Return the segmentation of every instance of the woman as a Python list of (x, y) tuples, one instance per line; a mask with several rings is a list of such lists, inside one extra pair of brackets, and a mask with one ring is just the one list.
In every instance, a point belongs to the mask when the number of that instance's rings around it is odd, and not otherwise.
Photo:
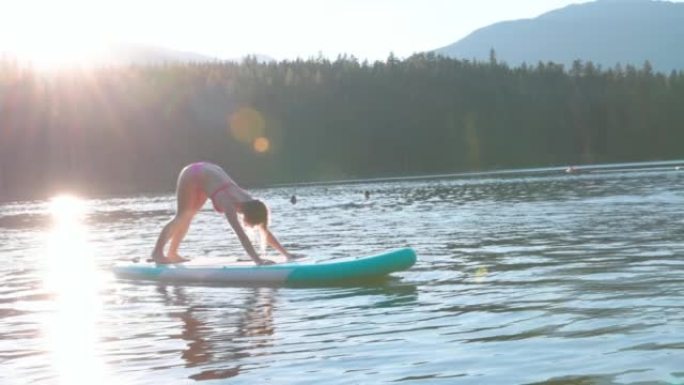
[[(262, 241), (276, 249), (289, 260), (296, 258), (283, 247), (268, 228), (269, 211), (263, 202), (254, 198), (235, 183), (221, 167), (207, 162), (198, 162), (187, 166), (180, 172), (177, 183), (177, 211), (175, 217), (165, 225), (157, 241), (151, 258), (158, 264), (167, 264), (183, 262), (188, 260), (178, 255), (178, 248), (189, 228), (192, 219), (203, 206), (207, 199), (211, 199), (214, 208), (218, 213), (223, 213), (236, 234), (246, 252), (256, 264), (261, 265), (274, 263), (260, 257), (255, 250), (239, 219), (238, 214), (242, 216), (243, 223), (250, 227), (257, 227), (261, 233)], [(164, 255), (165, 244), (171, 239), (168, 255)]]

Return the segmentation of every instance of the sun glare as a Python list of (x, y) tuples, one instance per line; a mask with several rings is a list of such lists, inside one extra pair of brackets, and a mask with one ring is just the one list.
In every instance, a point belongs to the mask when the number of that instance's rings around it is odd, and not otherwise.
[(59, 377), (59, 384), (106, 384), (108, 377), (97, 348), (99, 336), (98, 323), (101, 307), (99, 292), (99, 285), (101, 281), (94, 260), (94, 256), (88, 240), (88, 229), (84, 221), (88, 208), (85, 201), (74, 196), (64, 195), (53, 198), (50, 202), (49, 210), (53, 218), (53, 224), (48, 237), (44, 282), (47, 290), (53, 297), (55, 309), (46, 316), (44, 328), (48, 343), (48, 348), (53, 358), (52, 363)]
[(102, 54), (106, 33), (101, 21), (103, 11), (98, 11), (97, 3), (84, 0), (62, 0), (60, 1), (30, 1), (14, 2), (10, 5), (3, 7), (3, 24), (0, 28), (0, 51), (4, 50), (17, 56), (19, 60), (26, 62), (39, 69), (57, 69), (65, 67), (87, 66), (93, 64)]
[(53, 44), (50, 40), (31, 44), (27, 44), (17, 51), (18, 56), (23, 60), (30, 63), (34, 67), (38, 69), (57, 69), (69, 67), (86, 67), (97, 63), (102, 54), (93, 46), (79, 42), (61, 42)]
[(86, 212), (86, 203), (81, 199), (71, 195), (60, 195), (52, 198), (50, 201), (50, 212), (57, 225), (67, 222), (77, 224), (81, 222)]
[(88, 240), (88, 229), (84, 223), (84, 219), (87, 212), (87, 204), (82, 200), (74, 196), (64, 195), (53, 198), (50, 202), (49, 209), (53, 219), (53, 224), (48, 236), (46, 259), (47, 265), (45, 281), (48, 290), (63, 299), (78, 299), (86, 293), (96, 291), (98, 282), (95, 278), (96, 272), (93, 256)]

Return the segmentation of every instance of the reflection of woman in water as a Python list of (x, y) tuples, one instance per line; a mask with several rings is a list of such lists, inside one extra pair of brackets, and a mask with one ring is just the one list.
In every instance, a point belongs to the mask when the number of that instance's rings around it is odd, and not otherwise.
[[(268, 264), (273, 262), (263, 259), (258, 255), (243, 228), (243, 222), (246, 226), (256, 228), (260, 231), (262, 242), (273, 247), (289, 260), (297, 258), (286, 250), (268, 228), (269, 212), (265, 204), (261, 201), (253, 198), (248, 192), (244, 190), (219, 166), (205, 162), (197, 162), (183, 168), (178, 177), (176, 193), (177, 197), (177, 211), (173, 219), (165, 225), (159, 236), (152, 254), (152, 258), (155, 262), (165, 264), (187, 261), (177, 253), (180, 244), (188, 231), (191, 221), (207, 200), (211, 200), (214, 208), (218, 213), (223, 213), (236, 234), (246, 252), (256, 264)], [(164, 246), (171, 239), (168, 255), (164, 256)]]
[[(168, 304), (184, 306), (186, 311), (169, 313), (182, 321), (182, 331), (178, 338), (188, 341), (187, 348), (181, 354), (187, 368), (208, 366), (212, 364), (225, 363), (234, 363), (242, 358), (251, 356), (250, 347), (244, 345), (244, 339), (250, 337), (266, 337), (274, 334), (274, 326), (272, 316), (274, 289), (270, 288), (256, 288), (245, 294), (245, 300), (239, 308), (240, 313), (233, 317), (229, 314), (218, 317), (206, 317), (211, 310), (226, 312), (230, 309), (225, 307), (215, 308), (191, 304), (191, 299), (187, 295), (183, 287), (173, 287), (172, 293), (164, 286), (160, 286), (159, 290)], [(239, 363), (231, 368), (203, 370), (189, 377), (196, 380), (224, 379), (236, 376), (240, 373), (241, 367)], [(227, 325), (216, 325), (207, 323), (206, 318), (213, 320), (223, 320), (234, 321)], [(251, 347), (265, 347), (270, 345), (270, 339), (258, 338), (258, 344)]]

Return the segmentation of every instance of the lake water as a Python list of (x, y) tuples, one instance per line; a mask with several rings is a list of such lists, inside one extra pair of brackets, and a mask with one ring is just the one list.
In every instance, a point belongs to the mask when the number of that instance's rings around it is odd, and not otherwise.
[[(578, 175), (549, 172), (486, 174), (467, 177), (263, 189), (252, 191), (272, 205), (272, 230), (291, 251), (319, 259), (368, 254), (411, 245), (419, 256), (418, 264), (387, 282), (363, 286), (314, 288), (261, 288), (174, 286), (117, 281), (107, 272), (111, 264), (148, 255), (162, 225), (174, 214), (174, 196), (138, 196), (106, 199), (58, 200), (50, 202), (13, 202), (0, 205), (0, 372), (0, 384), (190, 384), (199, 381), (209, 384), (386, 384), (684, 384), (684, 173), (669, 165), (634, 169), (597, 169)], [(241, 249), (226, 222), (207, 205), (196, 219), (180, 252), (187, 256), (223, 256), (241, 254)], [(295, 206), (288, 201), (293, 193), (299, 198)]]

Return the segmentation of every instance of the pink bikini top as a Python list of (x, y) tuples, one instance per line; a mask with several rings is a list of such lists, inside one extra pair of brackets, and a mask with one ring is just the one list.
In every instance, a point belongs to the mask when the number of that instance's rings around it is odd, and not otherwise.
[(227, 190), (234, 186), (231, 182), (226, 182), (220, 186), (209, 196), (212, 202), (213, 206), (216, 212), (223, 213), (225, 210), (216, 203), (215, 199), (216, 195), (225, 190)]

